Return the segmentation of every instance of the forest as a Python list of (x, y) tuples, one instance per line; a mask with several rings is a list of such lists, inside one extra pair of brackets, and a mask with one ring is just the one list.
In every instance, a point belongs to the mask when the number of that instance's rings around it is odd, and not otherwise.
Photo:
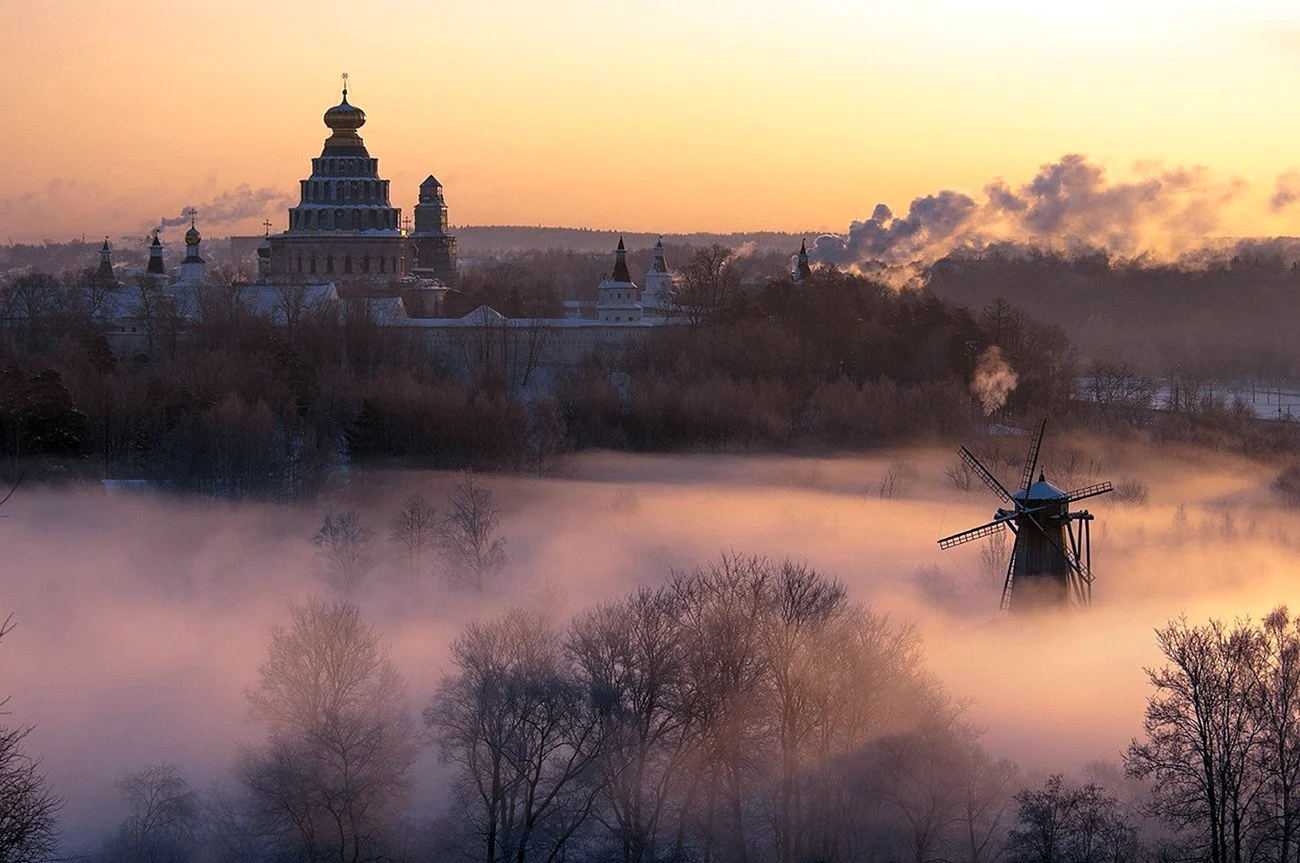
[[(931, 287), (900, 290), (860, 274), (819, 267), (803, 284), (790, 280), (780, 253), (738, 253), (716, 245), (671, 249), (680, 261), (677, 305), (682, 321), (617, 350), (594, 351), (574, 364), (517, 372), (502, 352), (486, 351), (466, 369), (449, 369), (425, 356), (411, 339), (377, 324), (361, 305), (295, 306), (286, 326), (272, 327), (251, 308), (243, 277), (233, 269), (199, 292), (197, 321), (183, 324), (160, 311), (148, 317), (148, 350), (117, 357), (102, 328), (103, 293), (87, 270), (11, 270), (0, 283), (5, 325), (0, 346), (0, 452), (10, 481), (144, 480), (160, 488), (235, 498), (306, 499), (349, 468), (371, 466), (547, 472), (567, 453), (594, 448), (655, 452), (848, 452), (920, 440), (957, 440), (977, 430), (988, 410), (973, 389), (981, 359), (996, 347), (1016, 382), (996, 409), (1004, 420), (1051, 413), (1060, 423), (1272, 454), (1295, 446), (1294, 423), (1259, 423), (1215, 392), (1211, 373), (1184, 363), (1152, 370), (1118, 352), (1085, 354), (1071, 343), (1079, 329), (1054, 321), (1028, 288), (1050, 261), (937, 265)], [(468, 309), (486, 303), (515, 314), (556, 315), (561, 285), (601, 263), (597, 256), (555, 251), (508, 256), (467, 267), (459, 303)], [(1175, 395), (1163, 411), (1150, 408), (1160, 386)], [(1159, 350), (1160, 344), (1128, 331), (1130, 342)], [(982, 278), (1007, 288), (985, 297)], [(1125, 326), (1141, 326), (1142, 315), (1124, 313)], [(1210, 357), (1214, 342), (1194, 341)], [(998, 267), (1019, 269), (1006, 280)], [(1263, 351), (1266, 341), (1240, 350)]]

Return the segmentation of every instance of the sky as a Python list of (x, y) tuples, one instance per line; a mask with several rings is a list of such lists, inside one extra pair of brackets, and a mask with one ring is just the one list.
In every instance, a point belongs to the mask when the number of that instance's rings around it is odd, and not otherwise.
[(913, 199), (950, 188), (976, 196), (997, 177), (1016, 187), (1065, 154), (1083, 154), (1115, 182), (1150, 171), (1197, 167), (1241, 189), (1206, 230), (1233, 236), (1296, 234), (1300, 205), (1269, 206), (1280, 178), (1300, 169), (1300, 10), (1288, 3), (1137, 0), (1070, 4), (1023, 0), (881, 2), (837, 0), (663, 0), (636, 4), (612, 0), (399, 0), (366, 3), (296, 0), (142, 4), (113, 0), (6, 0), (0, 7), (0, 60), (6, 128), (0, 143), (0, 242), (133, 235), (193, 205), (215, 234), (259, 232), (262, 219), (287, 228), (286, 208), (325, 138), (322, 111), (338, 102), (340, 72), (350, 73), (351, 100), (369, 115), (362, 135), (406, 214), (429, 172), (444, 182), (453, 224), (535, 224), (662, 232), (774, 230), (843, 232), (883, 202), (902, 212)]

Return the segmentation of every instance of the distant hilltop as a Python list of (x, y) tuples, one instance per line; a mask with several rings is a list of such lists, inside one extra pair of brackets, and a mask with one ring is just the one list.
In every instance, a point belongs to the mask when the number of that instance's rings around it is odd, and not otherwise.
[(560, 249), (588, 253), (608, 253), (622, 236), (628, 249), (650, 248), (662, 237), (665, 241), (679, 245), (702, 246), (717, 242), (732, 249), (751, 242), (756, 252), (784, 252), (792, 254), (798, 251), (801, 240), (818, 236), (822, 232), (810, 231), (804, 234), (769, 231), (727, 233), (647, 233), (579, 228), (519, 226), (457, 226), (455, 230), (460, 250), (464, 254), (486, 254), (496, 252)]

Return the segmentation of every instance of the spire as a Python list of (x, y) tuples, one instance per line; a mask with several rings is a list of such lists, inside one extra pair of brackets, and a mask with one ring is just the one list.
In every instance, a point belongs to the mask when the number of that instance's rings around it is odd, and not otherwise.
[(811, 271), (808, 253), (806, 247), (806, 239), (801, 240), (801, 247), (798, 254), (796, 267), (792, 275), (795, 282), (801, 282), (811, 275)]
[(114, 273), (111, 258), (111, 248), (106, 236), (100, 250), (100, 260), (95, 277), (98, 282), (102, 284), (107, 284), (115, 281)]
[(146, 273), (157, 275), (165, 275), (166, 272), (163, 260), (163, 248), (159, 236), (159, 232), (155, 229), (150, 247), (150, 251), (148, 263), (146, 269)]
[(653, 250), (653, 255), (650, 270), (651, 273), (668, 273), (667, 269), (662, 238), (660, 237), (656, 243)]
[(612, 281), (618, 282), (631, 283), (632, 281), (626, 262), (626, 252), (623, 239), (621, 235), (615, 253), (615, 262), (612, 275)]

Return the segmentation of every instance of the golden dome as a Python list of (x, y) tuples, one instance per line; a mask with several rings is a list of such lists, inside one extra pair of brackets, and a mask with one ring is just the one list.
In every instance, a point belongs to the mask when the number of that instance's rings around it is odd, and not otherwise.
[(187, 230), (184, 236), (184, 242), (187, 247), (192, 247), (200, 245), (201, 236), (197, 229), (192, 224), (191, 228)]
[(345, 88), (341, 103), (327, 110), (324, 115), (324, 124), (334, 132), (327, 142), (344, 143), (352, 144), (360, 140), (357, 130), (366, 123), (366, 119), (364, 111), (350, 104), (347, 100), (347, 92)]

